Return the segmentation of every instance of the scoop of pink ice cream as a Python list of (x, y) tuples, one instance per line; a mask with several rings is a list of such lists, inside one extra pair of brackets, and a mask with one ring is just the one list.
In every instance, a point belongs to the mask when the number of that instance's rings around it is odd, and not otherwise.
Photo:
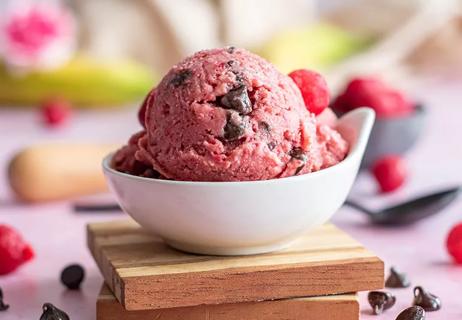
[(280, 73), (267, 61), (245, 50), (230, 47), (226, 48), (201, 51), (174, 66), (165, 76), (155, 90), (155, 98), (147, 100), (144, 122), (147, 134), (141, 134), (131, 148), (118, 153), (135, 154), (136, 161), (150, 165), (164, 177), (175, 180), (204, 181), (242, 181), (271, 179), (313, 172), (333, 165), (344, 159), (349, 146), (336, 131), (325, 125), (317, 125), (315, 117), (307, 111), (298, 88), (289, 77)]
[(338, 118), (331, 108), (326, 108), (325, 110), (316, 116), (316, 120), (318, 124), (323, 124), (333, 128), (336, 126)]
[(135, 175), (146, 177), (157, 178), (160, 176), (159, 173), (154, 171), (152, 167), (149, 163), (145, 163), (138, 161), (135, 157), (135, 153), (139, 150), (138, 145), (139, 139), (147, 133), (144, 131), (140, 131), (132, 136), (129, 141), (128, 144), (119, 149), (114, 155), (112, 159), (112, 167), (118, 171)]

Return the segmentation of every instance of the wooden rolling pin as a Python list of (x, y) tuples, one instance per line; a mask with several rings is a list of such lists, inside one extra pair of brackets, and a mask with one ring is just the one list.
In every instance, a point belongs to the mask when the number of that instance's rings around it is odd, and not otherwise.
[(9, 180), (12, 189), (21, 200), (33, 202), (68, 199), (79, 196), (105, 192), (107, 189), (101, 166), (102, 159), (109, 153), (117, 149), (121, 145), (107, 144), (81, 144), (56, 143), (32, 146), (25, 149), (16, 154), (11, 161), (8, 168)]

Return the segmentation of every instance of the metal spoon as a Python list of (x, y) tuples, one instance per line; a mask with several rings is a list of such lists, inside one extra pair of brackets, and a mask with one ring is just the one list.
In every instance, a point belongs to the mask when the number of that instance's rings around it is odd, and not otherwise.
[(77, 204), (73, 204), (73, 209), (75, 212), (82, 213), (86, 213), (105, 212), (113, 212), (122, 211), (121, 207), (117, 204), (83, 204), (75, 203)]
[(371, 210), (351, 200), (347, 200), (345, 204), (366, 214), (370, 217), (372, 223), (386, 225), (402, 225), (411, 224), (425, 218), (435, 214), (439, 212), (450, 204), (456, 198), (462, 187), (455, 187), (440, 191), (407, 201), (403, 203), (377, 211)]

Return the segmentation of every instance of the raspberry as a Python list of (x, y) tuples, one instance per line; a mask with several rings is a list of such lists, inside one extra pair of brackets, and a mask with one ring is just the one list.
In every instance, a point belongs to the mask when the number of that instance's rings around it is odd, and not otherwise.
[(54, 98), (46, 101), (41, 105), (42, 116), (45, 124), (51, 127), (58, 127), (63, 125), (68, 122), (71, 117), (72, 111), (71, 106), (69, 102), (63, 99), (58, 98)]
[(7, 274), (14, 271), (21, 265), (26, 262), (30, 260), (34, 257), (34, 252), (31, 246), (24, 242), (24, 241), (20, 234), (14, 229), (8, 226), (4, 225), (0, 225), (0, 275)]
[(146, 128), (145, 122), (146, 118), (146, 113), (148, 106), (152, 106), (154, 102), (155, 96), (155, 89), (153, 89), (146, 97), (143, 102), (138, 112), (138, 119), (140, 124), (145, 128)]
[(310, 112), (316, 115), (320, 114), (329, 104), (329, 91), (326, 83), (323, 77), (319, 74), (313, 71), (302, 69), (298, 70), (292, 71), (289, 75), (295, 83), (300, 90), (306, 107)]
[(333, 104), (333, 108), (341, 112), (347, 112), (359, 107), (370, 107), (375, 110), (377, 117), (382, 118), (401, 117), (407, 115), (412, 112), (415, 104), (412, 102), (399, 91), (387, 85), (378, 79), (370, 77), (352, 79), (342, 94), (337, 97)]
[(407, 172), (405, 164), (403, 160), (398, 156), (392, 155), (388, 155), (376, 161), (372, 167), (372, 172), (376, 179), (379, 185), (382, 192), (390, 192), (395, 190), (402, 186), (405, 181), (407, 176)]
[(461, 264), (462, 264), (462, 223), (459, 223), (452, 228), (449, 233), (446, 242), (446, 247), (448, 252), (453, 258), (456, 263)]

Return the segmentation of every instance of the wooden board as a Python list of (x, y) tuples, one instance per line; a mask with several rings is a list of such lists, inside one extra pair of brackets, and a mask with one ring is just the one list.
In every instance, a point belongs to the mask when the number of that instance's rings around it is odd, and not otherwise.
[(332, 225), (321, 226), (302, 237), (289, 248), (278, 252), (253, 256), (221, 257), (189, 254), (172, 249), (163, 243), (161, 239), (149, 234), (131, 220), (92, 224), (88, 226), (88, 246), (107, 283), (116, 297), (127, 310), (142, 310), (211, 304), (230, 303), (333, 294), (379, 289), (383, 287), (384, 267), (381, 260), (348, 235)]
[(115, 297), (107, 286), (103, 285), (97, 301), (97, 320), (205, 320), (240, 320), (244, 319), (249, 320), (257, 319), (274, 320), (359, 320), (359, 306), (358, 299), (356, 294), (350, 294), (316, 297), (286, 299), (269, 301), (236, 303), (232, 304), (206, 305), (165, 309), (130, 311), (125, 310)]

